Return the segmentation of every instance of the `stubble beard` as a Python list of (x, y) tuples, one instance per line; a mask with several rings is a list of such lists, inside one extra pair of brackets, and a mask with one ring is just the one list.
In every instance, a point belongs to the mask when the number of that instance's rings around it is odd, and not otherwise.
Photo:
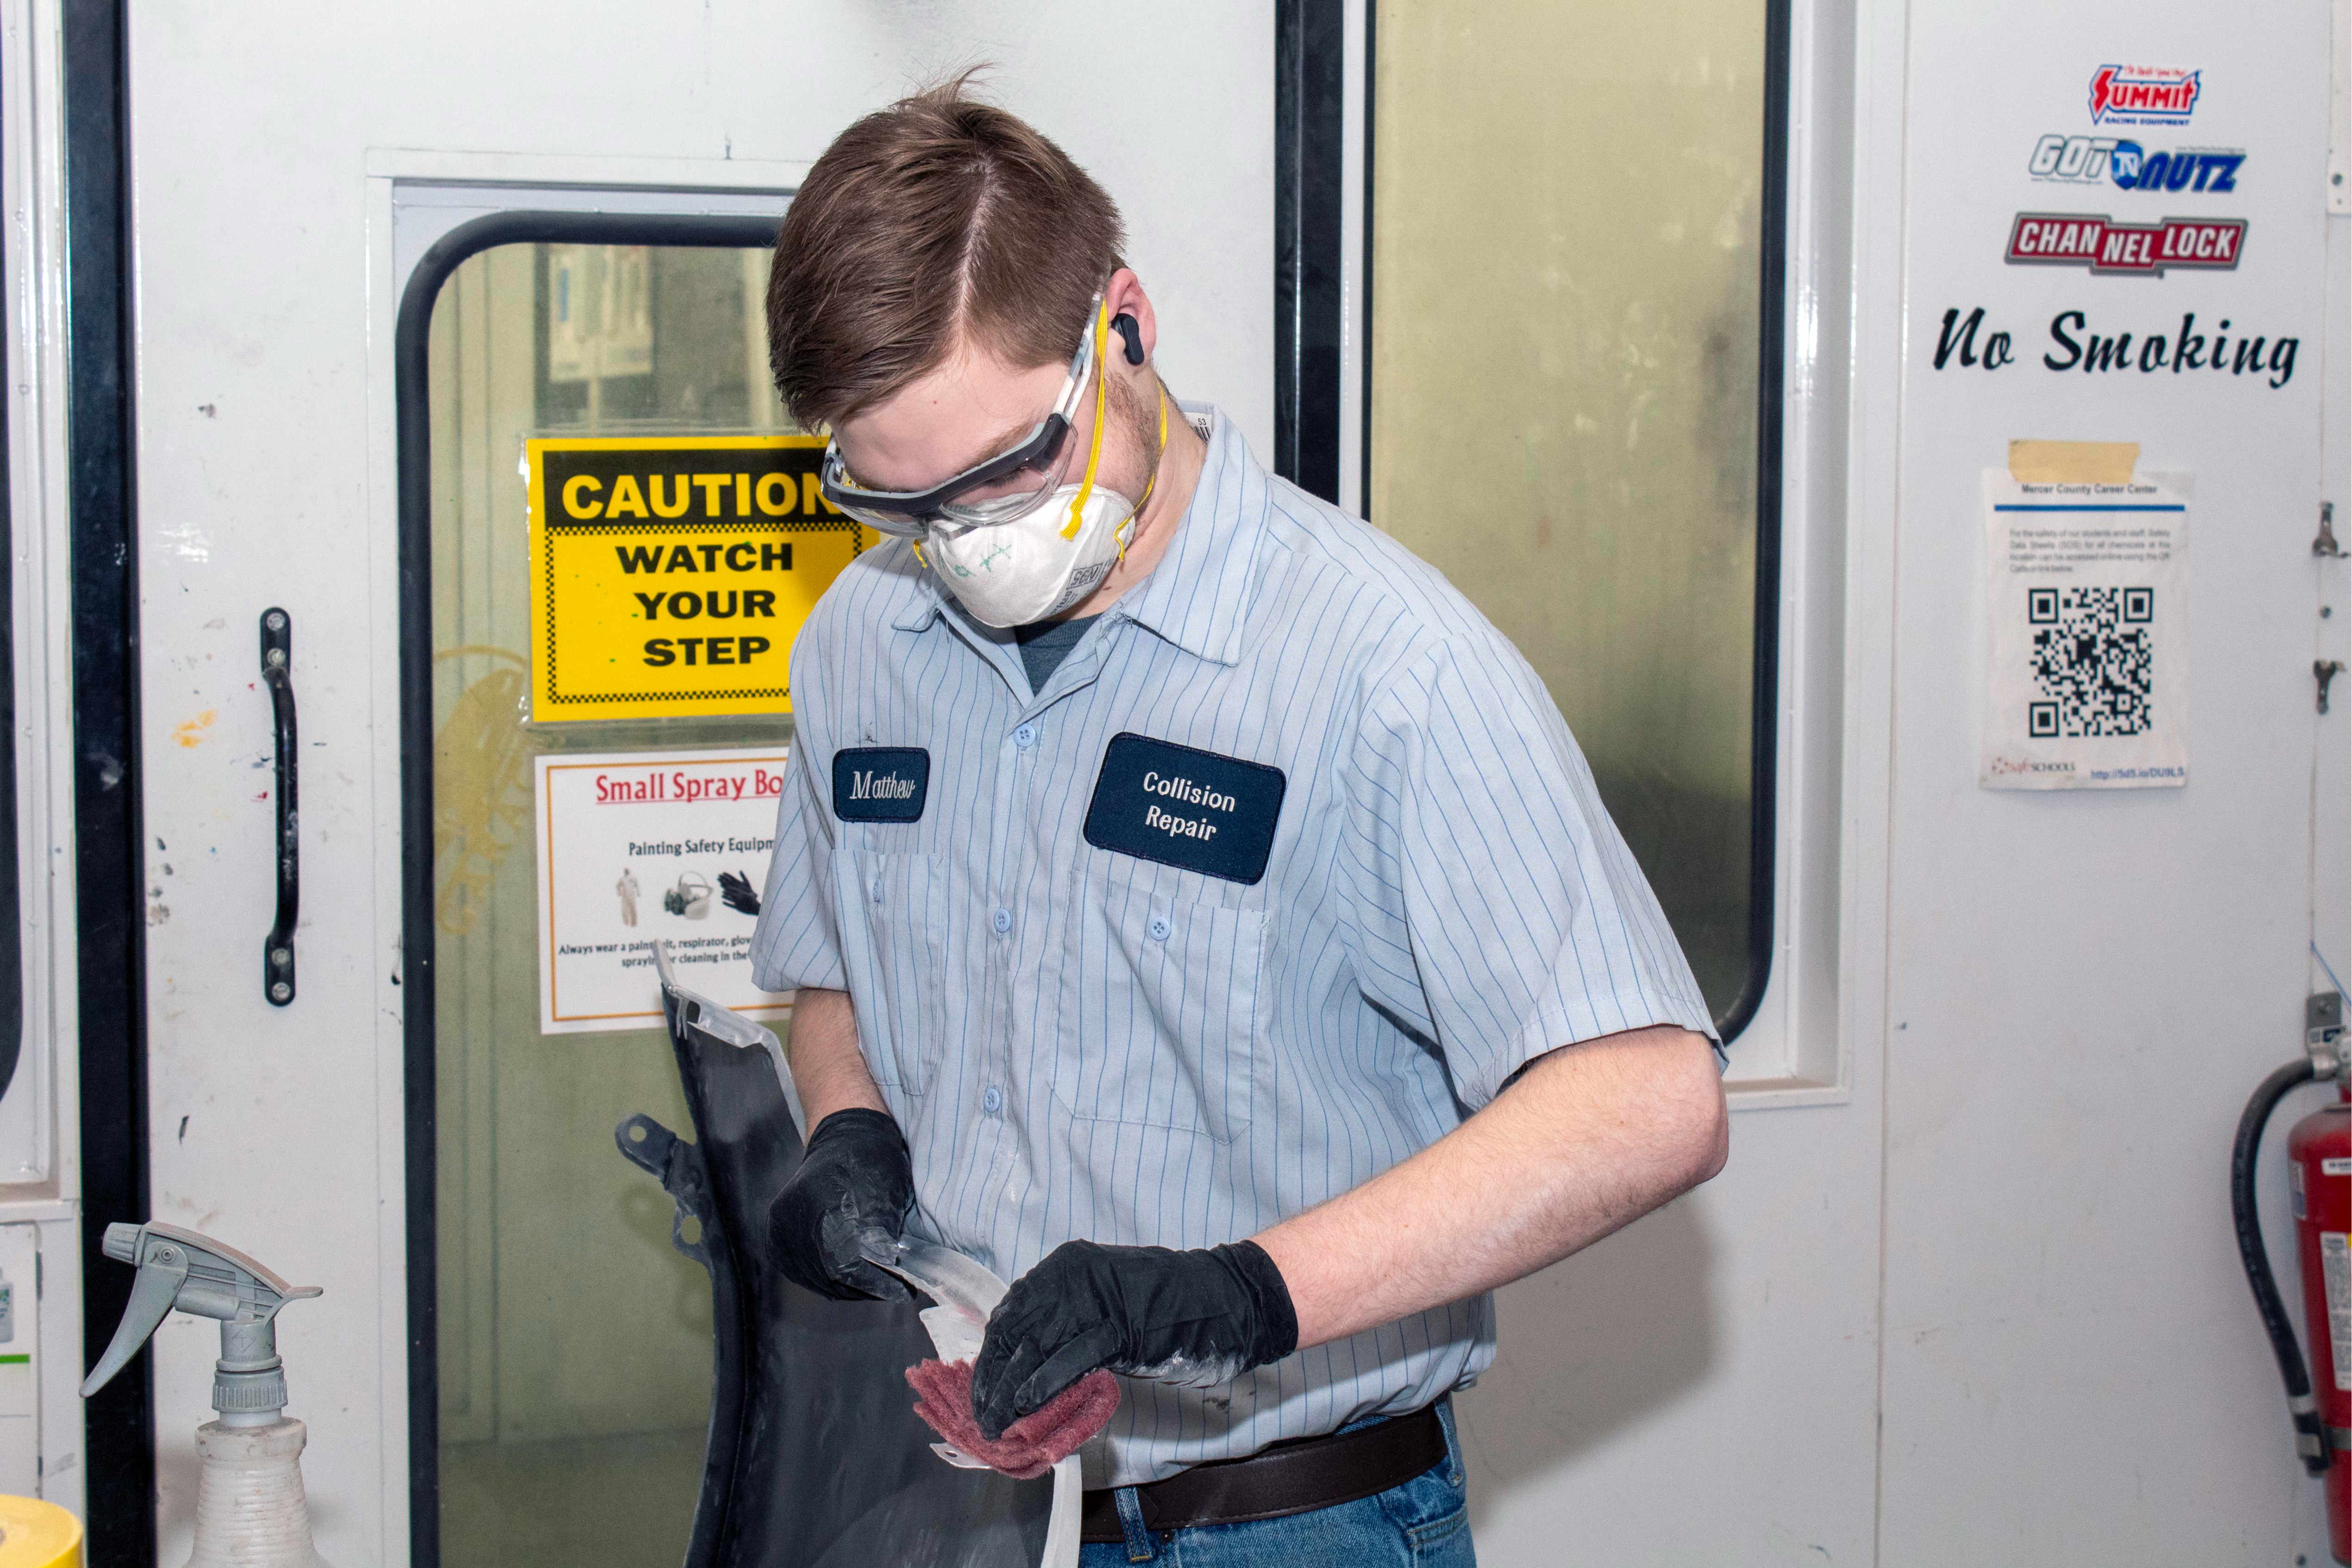
[(1138, 499), (1138, 530), (1142, 526), (1141, 509), (1150, 498), (1147, 492), (1157, 489), (1150, 483), (1164, 453), (1159, 432), (1159, 400), (1166, 395), (1155, 376), (1150, 396), (1131, 388), (1124, 378), (1113, 376), (1107, 383), (1111, 415), (1117, 426), (1130, 436), (1140, 465), (1129, 493)]

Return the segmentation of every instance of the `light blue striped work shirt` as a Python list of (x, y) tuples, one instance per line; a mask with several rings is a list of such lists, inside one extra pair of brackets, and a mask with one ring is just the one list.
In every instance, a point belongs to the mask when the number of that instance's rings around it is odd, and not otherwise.
[[(909, 1227), (1015, 1279), (1066, 1239), (1197, 1248), (1247, 1237), (1373, 1177), (1455, 1127), (1533, 1058), (1568, 1043), (1657, 1023), (1712, 1033), (1708, 1012), (1669, 926), (1546, 689), (1514, 647), (1437, 573), (1380, 532), (1263, 471), (1229, 420), (1201, 408), (1210, 450), (1197, 489), (1161, 563), (1097, 622), (1034, 696), (1013, 639), (962, 616), (902, 542), (864, 552), (822, 598), (791, 654), (796, 733), (753, 959), (762, 986), (846, 989), (866, 1061), (910, 1144), (919, 1203)], [(1426, 1405), (1486, 1367), (1495, 1352), (1492, 1300), (1481, 1295), (1291, 1357), (1205, 1392), (1129, 1380), (1098, 1486), (1157, 1480), (1191, 1465)], [(843, 820), (835, 801), (835, 754), (863, 747), (928, 757), (918, 820)], [(1161, 802), (1089, 835), (1089, 811), (1122, 734), (1206, 752), (1181, 772), (1141, 774)], [(1244, 763), (1280, 770), (1279, 805), (1255, 881), (1248, 809), (1273, 782)], [(1180, 826), (1219, 815), (1190, 804), (1196, 790), (1228, 802), (1216, 848)], [(1148, 744), (1128, 757), (1185, 757)]]

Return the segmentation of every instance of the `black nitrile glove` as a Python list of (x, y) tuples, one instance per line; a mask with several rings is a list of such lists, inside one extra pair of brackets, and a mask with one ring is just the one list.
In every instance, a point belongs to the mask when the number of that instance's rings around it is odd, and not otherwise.
[(871, 1239), (887, 1247), (898, 1242), (914, 1199), (908, 1148), (896, 1123), (884, 1111), (854, 1107), (827, 1115), (808, 1138), (801, 1163), (770, 1209), (770, 1242), (776, 1264), (787, 1278), (811, 1290), (839, 1300), (872, 1298), (902, 1302), (912, 1299), (905, 1285), (862, 1258), (861, 1243)]
[(718, 879), (720, 900), (728, 907), (740, 912), (755, 916), (761, 912), (761, 897), (742, 874), (721, 871)]
[(991, 1316), (972, 1381), (972, 1410), (984, 1436), (994, 1441), (1019, 1416), (1034, 1411), (1096, 1368), (1192, 1387), (1212, 1387), (1294, 1352), (1298, 1327), (1287, 1287), (1268, 1254), (1247, 1240), (1202, 1250), (1109, 1246), (1083, 1241), (1066, 1242), (1015, 1282)]

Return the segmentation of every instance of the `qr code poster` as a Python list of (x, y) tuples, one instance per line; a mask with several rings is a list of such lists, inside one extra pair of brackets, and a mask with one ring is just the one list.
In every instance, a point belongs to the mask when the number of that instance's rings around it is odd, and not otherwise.
[(2123, 788), (2179, 785), (2187, 783), (2185, 578), (2189, 521), (2186, 480), (2137, 477), (2128, 484), (2021, 483), (2004, 469), (1985, 472), (1990, 635), (1981, 785), (2004, 789)]

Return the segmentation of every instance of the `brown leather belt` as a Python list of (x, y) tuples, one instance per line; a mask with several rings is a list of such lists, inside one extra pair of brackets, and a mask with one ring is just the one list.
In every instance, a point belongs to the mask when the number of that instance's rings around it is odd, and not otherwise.
[[(1444, 1428), (1433, 1406), (1352, 1431), (1277, 1443), (1244, 1458), (1202, 1463), (1166, 1479), (1135, 1488), (1143, 1522), (1153, 1532), (1283, 1517), (1358, 1500), (1402, 1484), (1435, 1466), (1447, 1456)], [(1125, 1539), (1111, 1489), (1084, 1492), (1081, 1541), (1115, 1543)]]

